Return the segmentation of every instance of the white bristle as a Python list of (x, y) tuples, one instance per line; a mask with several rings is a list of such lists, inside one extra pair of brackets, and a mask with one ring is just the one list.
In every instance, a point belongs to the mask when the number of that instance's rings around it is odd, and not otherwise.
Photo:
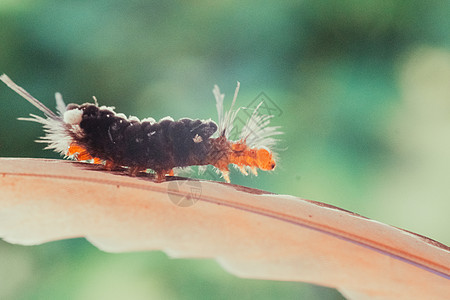
[(79, 109), (73, 109), (65, 112), (63, 116), (65, 124), (66, 123), (72, 125), (79, 125), (82, 119), (82, 117), (83, 111)]

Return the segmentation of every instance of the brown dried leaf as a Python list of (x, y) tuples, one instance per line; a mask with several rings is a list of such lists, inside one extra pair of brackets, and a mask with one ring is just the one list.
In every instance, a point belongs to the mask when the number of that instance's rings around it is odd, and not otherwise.
[(239, 186), (207, 181), (177, 180), (157, 184), (147, 178), (126, 176), (119, 172), (106, 172), (93, 165), (59, 160), (15, 159), (1, 158), (0, 163), (0, 237), (9, 242), (30, 245), (66, 238), (85, 237), (103, 251), (117, 252), (160, 249), (174, 257), (214, 257), (227, 271), (242, 277), (276, 280), (303, 281), (337, 288), (346, 296), (353, 299), (448, 299), (450, 292), (450, 252), (448, 247), (424, 237), (389, 226), (331, 206), (286, 195), (276, 195)]

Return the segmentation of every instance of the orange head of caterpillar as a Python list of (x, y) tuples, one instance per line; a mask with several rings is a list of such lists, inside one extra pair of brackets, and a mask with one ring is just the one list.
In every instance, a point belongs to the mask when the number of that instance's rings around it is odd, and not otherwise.
[(263, 148), (261, 148), (256, 150), (256, 157), (257, 167), (263, 170), (269, 171), (274, 169), (276, 165), (276, 164), (273, 158), (273, 154), (267, 150)]
[(262, 170), (269, 171), (274, 169), (276, 165), (273, 155), (270, 151), (264, 148), (249, 148), (244, 142), (240, 141), (241, 142), (232, 143), (232, 149), (229, 162), (238, 166), (243, 174), (248, 175), (244, 167), (249, 167), (255, 175), (257, 174), (256, 169), (258, 168)]

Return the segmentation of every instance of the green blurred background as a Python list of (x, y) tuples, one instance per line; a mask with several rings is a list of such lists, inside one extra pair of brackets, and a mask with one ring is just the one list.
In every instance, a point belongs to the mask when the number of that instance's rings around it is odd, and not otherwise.
[[(151, 116), (157, 119), (167, 116), (217, 119), (211, 89), (217, 83), (231, 102), (237, 79), (242, 83), (238, 103), (248, 106), (262, 91), (279, 109), (272, 122), (283, 127), (280, 160), (275, 171), (255, 177), (245, 177), (235, 172), (231, 173), (233, 183), (320, 201), (347, 209), (382, 222), (410, 230), (448, 244), (450, 238), (450, 1), (393, 0), (375, 1), (341, 1), (309, 0), (293, 2), (257, 1), (224, 1), (213, 3), (206, 1), (102, 1), (0, 0), (0, 73), (5, 73), (48, 106), (54, 108), (54, 91), (62, 92), (66, 102), (86, 103), (94, 94), (101, 104), (116, 106), (116, 111), (142, 118)], [(160, 252), (112, 254), (100, 252), (82, 238), (31, 247), (18, 246), (0, 242), (0, 299), (190, 299), (207, 298), (230, 299), (268, 299), (281, 298), (314, 299), (342, 299), (337, 291), (304, 283), (260, 281), (237, 278), (227, 273), (211, 260), (172, 260)], [(32, 141), (43, 133), (39, 125), (15, 120), (37, 110), (6, 87), (1, 84), (0, 157), (58, 157), (54, 153), (42, 150), (42, 145)]]

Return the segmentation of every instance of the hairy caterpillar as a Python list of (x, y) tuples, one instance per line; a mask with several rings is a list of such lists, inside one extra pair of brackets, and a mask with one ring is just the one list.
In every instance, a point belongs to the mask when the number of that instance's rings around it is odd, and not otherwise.
[(45, 149), (52, 149), (64, 156), (82, 161), (90, 160), (94, 163), (103, 164), (108, 171), (120, 166), (128, 167), (130, 175), (135, 175), (140, 171), (151, 169), (156, 172), (158, 181), (164, 181), (166, 175), (174, 175), (173, 168), (179, 167), (212, 165), (221, 173), (226, 182), (230, 182), (228, 165), (233, 164), (246, 176), (250, 170), (255, 176), (258, 170), (273, 170), (276, 166), (273, 149), (277, 141), (274, 136), (281, 134), (278, 127), (269, 126), (272, 116), (258, 114), (258, 107), (254, 110), (242, 130), (237, 141), (231, 141), (229, 136), (239, 109), (233, 110), (239, 89), (239, 81), (229, 111), (224, 111), (223, 104), (224, 94), (221, 94), (218, 87), (214, 86), (213, 93), (215, 97), (218, 114), (218, 124), (211, 120), (196, 120), (185, 118), (176, 121), (169, 117), (164, 118), (157, 122), (152, 117), (140, 120), (136, 117), (127, 117), (123, 114), (114, 112), (114, 107), (99, 106), (94, 96), (94, 103), (65, 105), (60, 94), (56, 92), (57, 115), (23, 89), (14, 83), (7, 75), (3, 74), (0, 79), (12, 89), (44, 113), (45, 117), (30, 114), (30, 118), (18, 118), (22, 120), (37, 122), (43, 125), (45, 134), (38, 142), (48, 143)]

